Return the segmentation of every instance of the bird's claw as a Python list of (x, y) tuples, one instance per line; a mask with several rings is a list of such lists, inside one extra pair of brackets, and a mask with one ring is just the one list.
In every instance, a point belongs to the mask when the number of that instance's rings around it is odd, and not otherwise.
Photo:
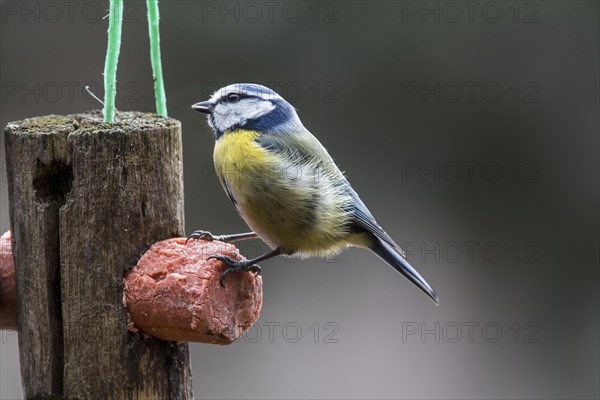
[(224, 279), (232, 272), (246, 271), (254, 272), (255, 276), (259, 275), (261, 271), (261, 267), (258, 265), (249, 263), (246, 261), (236, 261), (226, 256), (219, 255), (215, 256), (208, 257), (208, 260), (215, 259), (221, 261), (229, 267), (220, 275), (220, 283), (222, 287), (225, 287), (224, 283)]
[(215, 240), (218, 240), (218, 236), (213, 235), (211, 232), (202, 230), (197, 230), (192, 233), (192, 234), (188, 236), (185, 242), (185, 244), (187, 244), (189, 240), (202, 240), (211, 242)]

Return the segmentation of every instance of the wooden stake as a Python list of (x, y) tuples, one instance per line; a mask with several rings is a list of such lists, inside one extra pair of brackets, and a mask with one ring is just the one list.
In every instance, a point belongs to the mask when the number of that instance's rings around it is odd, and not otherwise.
[(13, 235), (13, 251), (17, 276), (19, 346), (24, 393), (27, 398), (184, 399), (192, 398), (188, 345), (146, 338), (128, 332), (126, 312), (123, 306), (123, 275), (150, 245), (160, 240), (184, 235), (181, 130), (179, 121), (151, 114), (119, 113), (117, 123), (103, 123), (100, 112), (81, 115), (38, 117), (8, 124), (5, 133), (10, 216)]

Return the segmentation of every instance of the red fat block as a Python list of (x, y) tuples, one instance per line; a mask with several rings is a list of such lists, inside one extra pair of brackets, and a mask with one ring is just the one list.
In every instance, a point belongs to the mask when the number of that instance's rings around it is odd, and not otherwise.
[(262, 304), (262, 278), (251, 272), (237, 272), (229, 274), (224, 281), (225, 287), (220, 286), (220, 274), (228, 267), (222, 262), (214, 259), (206, 260), (209, 256), (222, 255), (227, 256), (235, 260), (244, 260), (234, 245), (217, 241), (210, 242), (190, 240), (186, 246), (184, 238), (173, 238), (154, 244), (141, 258), (136, 266), (126, 274), (124, 285), (124, 304), (130, 315), (129, 330), (133, 332), (141, 331), (151, 336), (165, 340), (184, 342), (200, 342), (216, 344), (230, 344), (247, 331), (258, 318)]
[(11, 233), (12, 232), (8, 231), (0, 237), (0, 330), (17, 330), (17, 312), (16, 283), (16, 273), (12, 254)]

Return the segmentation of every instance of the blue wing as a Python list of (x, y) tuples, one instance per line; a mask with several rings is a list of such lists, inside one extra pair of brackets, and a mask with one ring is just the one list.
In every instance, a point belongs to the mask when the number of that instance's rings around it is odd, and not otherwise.
[(383, 229), (377, 222), (366, 206), (359, 197), (358, 195), (348, 184), (349, 192), (352, 198), (353, 196), (355, 209), (353, 211), (353, 218), (352, 222), (359, 227), (371, 233), (389, 245), (394, 249), (399, 252), (402, 257), (406, 257), (405, 253), (401, 248)]

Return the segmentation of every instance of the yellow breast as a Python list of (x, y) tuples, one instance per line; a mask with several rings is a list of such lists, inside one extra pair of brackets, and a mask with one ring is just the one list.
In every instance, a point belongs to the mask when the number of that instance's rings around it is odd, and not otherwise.
[[(354, 240), (349, 234), (347, 225), (348, 213), (341, 205), (348, 202), (347, 195), (341, 192), (325, 177), (317, 179), (310, 163), (294, 162), (264, 148), (256, 142), (259, 133), (247, 130), (238, 130), (224, 133), (216, 142), (213, 156), (216, 172), (246, 223), (268, 244), (273, 247), (280, 247), (289, 253), (322, 254), (340, 250)], [(290, 165), (299, 170), (298, 174), (289, 174)], [(298, 179), (290, 179), (293, 175)], [(308, 179), (314, 175), (315, 179)]]
[(258, 176), (267, 176), (270, 167), (276, 161), (275, 157), (262, 147), (255, 141), (259, 135), (257, 132), (248, 130), (239, 130), (224, 133), (216, 143), (213, 155), (216, 171), (221, 180), (225, 180), (237, 194), (242, 195), (245, 191), (249, 190), (249, 179)]

